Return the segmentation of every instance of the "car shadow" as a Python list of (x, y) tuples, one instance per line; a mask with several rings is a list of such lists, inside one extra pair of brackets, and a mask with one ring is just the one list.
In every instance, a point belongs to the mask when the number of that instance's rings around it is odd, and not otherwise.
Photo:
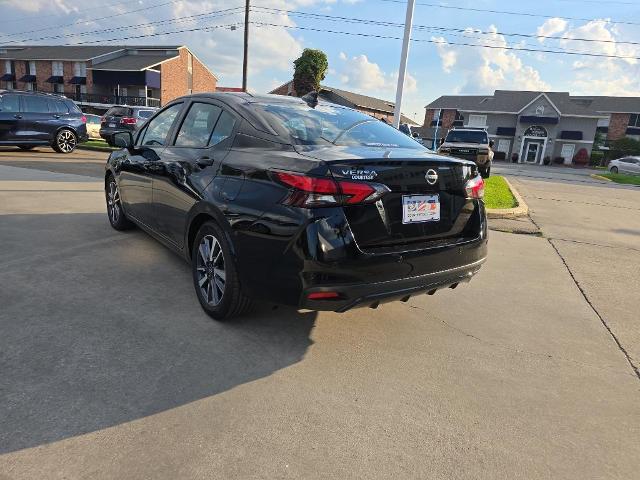
[(180, 406), (264, 377), (302, 360), (311, 343), (310, 334), (317, 314), (263, 305), (237, 323), (218, 323), (203, 314), (193, 290), (189, 266), (181, 259), (138, 230), (119, 234), (109, 227), (104, 214), (63, 214), (55, 215), (0, 215), (0, 243), (5, 249), (0, 261), (0, 453), (15, 451), (110, 427)]

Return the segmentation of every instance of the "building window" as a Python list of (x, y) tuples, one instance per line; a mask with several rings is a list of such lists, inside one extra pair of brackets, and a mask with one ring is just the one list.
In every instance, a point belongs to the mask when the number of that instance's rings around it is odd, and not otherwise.
[(633, 127), (640, 127), (640, 114), (631, 114), (630, 117), (628, 126)]
[(434, 110), (433, 116), (433, 120), (438, 120), (440, 119), (441, 111), (440, 109), (436, 109), (438, 110)]
[(86, 77), (86, 63), (84, 62), (74, 62), (74, 76), (77, 77)]
[(468, 126), (471, 127), (486, 127), (486, 122), (487, 116), (485, 115), (478, 115), (471, 114), (469, 117)]
[(26, 67), (27, 65), (27, 74), (32, 75), (36, 75), (36, 62), (34, 61), (28, 61)]
[(13, 73), (12, 70), (12, 61), (10, 60), (5, 60), (5, 67), (4, 71), (6, 74), (10, 74)]
[(53, 89), (55, 93), (64, 93), (64, 84), (56, 83), (54, 84), (53, 85)]
[(63, 70), (63, 63), (60, 61), (52, 61), (52, 76), (62, 76), (64, 75)]

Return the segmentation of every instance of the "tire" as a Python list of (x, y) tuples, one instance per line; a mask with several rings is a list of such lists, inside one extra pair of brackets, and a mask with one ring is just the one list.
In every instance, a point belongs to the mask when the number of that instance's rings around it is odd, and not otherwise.
[(479, 168), (480, 174), (482, 178), (490, 178), (491, 166), (488, 167), (484, 168)]
[(617, 174), (618, 172), (618, 167), (614, 166), (610, 168), (610, 172), (614, 174)]
[(78, 141), (76, 134), (71, 130), (67, 128), (63, 128), (57, 132), (52, 147), (56, 152), (65, 154), (72, 153), (75, 149), (77, 145)]
[(205, 222), (196, 235), (192, 247), (191, 263), (194, 286), (198, 300), (206, 313), (217, 321), (227, 321), (250, 310), (253, 302), (243, 293), (229, 243), (223, 230), (213, 221)]
[(35, 145), (21, 145), (17, 147), (20, 148), (18, 149), (25, 151), (33, 150), (35, 147)]
[(135, 226), (131, 221), (127, 219), (122, 208), (122, 205), (120, 200), (119, 189), (113, 176), (110, 175), (105, 183), (105, 195), (107, 206), (107, 212), (110, 224), (115, 230), (122, 231), (131, 229)]

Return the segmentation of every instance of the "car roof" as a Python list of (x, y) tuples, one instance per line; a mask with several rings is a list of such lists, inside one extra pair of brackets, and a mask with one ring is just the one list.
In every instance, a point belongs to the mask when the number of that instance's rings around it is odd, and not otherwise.
[(61, 94), (50, 92), (33, 91), (19, 90), (15, 90), (0, 89), (0, 94), (12, 93), (13, 94), (22, 94), (27, 95), (42, 96), (53, 97), (63, 99), (67, 99), (67, 97)]

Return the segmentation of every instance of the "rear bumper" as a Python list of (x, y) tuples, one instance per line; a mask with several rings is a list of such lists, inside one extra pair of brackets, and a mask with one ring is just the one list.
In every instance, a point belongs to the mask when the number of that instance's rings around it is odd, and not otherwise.
[[(487, 258), (485, 257), (472, 263), (449, 269), (401, 279), (373, 283), (344, 285), (339, 285), (332, 287), (325, 286), (306, 290), (300, 303), (300, 307), (315, 310), (322, 310), (340, 312), (344, 312), (355, 307), (368, 306), (374, 308), (383, 303), (396, 300), (406, 301), (413, 296), (426, 293), (433, 294), (439, 289), (446, 288), (455, 288), (461, 283), (469, 282), (478, 271)], [(340, 297), (334, 300), (314, 300), (308, 299), (308, 295), (317, 292), (338, 292)]]

